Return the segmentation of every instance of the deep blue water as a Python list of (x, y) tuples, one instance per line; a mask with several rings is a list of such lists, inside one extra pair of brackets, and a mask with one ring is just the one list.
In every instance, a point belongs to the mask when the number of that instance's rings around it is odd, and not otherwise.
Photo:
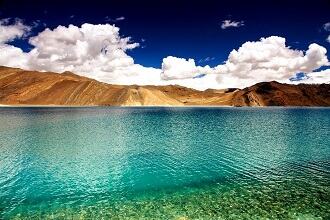
[(132, 218), (197, 219), (249, 219), (253, 218), (286, 219), (330, 219), (330, 108), (100, 108), (0, 108), (0, 218), (110, 218), (127, 219)]

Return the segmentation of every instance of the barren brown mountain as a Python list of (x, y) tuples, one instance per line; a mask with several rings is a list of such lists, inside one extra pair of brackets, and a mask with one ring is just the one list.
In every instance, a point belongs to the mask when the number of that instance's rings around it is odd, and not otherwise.
[(7, 105), (66, 105), (89, 106), (97, 105), (122, 106), (194, 106), (198, 105), (213, 106), (330, 106), (330, 84), (312, 85), (303, 84), (297, 85), (282, 84), (277, 82), (263, 82), (241, 90), (237, 89), (212, 90), (200, 91), (179, 86), (130, 86), (112, 85), (100, 82), (68, 72), (61, 73), (63, 74), (48, 72), (26, 71), (21, 69), (4, 67), (0, 67), (0, 104)]

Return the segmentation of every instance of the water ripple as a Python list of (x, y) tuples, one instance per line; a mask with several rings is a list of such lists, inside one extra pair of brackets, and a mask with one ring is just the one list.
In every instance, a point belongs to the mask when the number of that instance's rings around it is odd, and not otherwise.
[(181, 108), (74, 108), (34, 108), (6, 110), (0, 109), (0, 218), (58, 218), (65, 216), (75, 218), (140, 218), (156, 218), (229, 219), (249, 219), (254, 218), (287, 219), (329, 217), (330, 175), (330, 126), (329, 109), (293, 109), (273, 108), (265, 109), (243, 108), (239, 109), (231, 108)]

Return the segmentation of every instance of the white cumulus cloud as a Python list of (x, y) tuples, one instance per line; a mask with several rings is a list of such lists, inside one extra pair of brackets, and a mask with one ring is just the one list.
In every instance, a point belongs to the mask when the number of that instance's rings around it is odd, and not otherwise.
[(194, 59), (189, 59), (187, 60), (183, 58), (179, 58), (171, 56), (167, 56), (169, 57), (164, 58), (162, 64), (162, 72), (161, 76), (163, 80), (182, 79), (193, 78), (200, 74), (211, 73), (213, 72), (209, 66), (202, 67), (198, 66), (196, 66)]
[(329, 65), (325, 48), (316, 44), (311, 44), (306, 51), (295, 50), (286, 45), (285, 38), (274, 36), (262, 38), (258, 41), (246, 42), (239, 48), (232, 51), (225, 62), (214, 67), (197, 65), (194, 59), (188, 59), (169, 56), (163, 59), (161, 69), (146, 67), (135, 63), (133, 58), (127, 54), (127, 51), (140, 47), (138, 43), (132, 42), (131, 38), (120, 36), (118, 27), (108, 24), (84, 24), (79, 27), (74, 25), (60, 26), (54, 29), (47, 29), (28, 39), (33, 48), (30, 52), (25, 52), (20, 48), (14, 46), (9, 43), (16, 38), (26, 37), (30, 32), (31, 28), (23, 24), (19, 19), (11, 23), (7, 20), (0, 20), (0, 65), (15, 67), (31, 70), (60, 72), (69, 71), (107, 83), (130, 85), (134, 84), (141, 85), (171, 85), (175, 84), (201, 90), (211, 88), (246, 87), (258, 82), (275, 80), (287, 83), (289, 78), (299, 72), (304, 72), (308, 77), (302, 81), (309, 83), (316, 83), (329, 82), (329, 69), (315, 73), (313, 71), (323, 66)]
[[(324, 24), (323, 27), (324, 30), (330, 32), (330, 22), (328, 22)], [(328, 37), (326, 39), (327, 42), (330, 43), (330, 35), (328, 35)]]
[[(23, 52), (21, 49), (5, 43), (0, 43), (0, 65), (16, 67), (32, 70), (61, 72), (70, 71), (105, 82), (119, 84), (144, 83), (149, 83), (153, 85), (155, 76), (160, 77), (160, 70), (153, 68), (147, 68), (134, 63), (133, 58), (127, 55), (126, 51), (136, 48), (140, 44), (131, 42), (130, 37), (121, 37), (119, 34), (119, 28), (113, 25), (108, 24), (102, 25), (84, 24), (80, 27), (70, 25), (67, 27), (63, 26), (59, 26), (53, 30), (47, 28), (36, 36), (30, 38), (29, 42), (34, 48), (28, 53)], [(10, 37), (6, 37), (6, 41), (18, 37), (22, 36), (29, 30), (20, 23), (12, 25), (0, 25), (0, 29), (6, 30), (16, 27), (15, 32)], [(154, 72), (158, 74), (150, 76), (150, 72)], [(108, 52), (101, 52), (103, 48)]]
[(303, 80), (295, 82), (297, 83), (304, 83), (315, 84), (330, 83), (330, 69), (325, 69), (327, 70), (317, 71), (319, 72), (314, 72), (307, 74), (307, 77)]
[(286, 45), (285, 38), (274, 36), (266, 38), (261, 38), (260, 41), (250, 42), (246, 42), (237, 50), (233, 50), (229, 55), (228, 59), (224, 65), (218, 65), (215, 69), (220, 73), (218, 79), (219, 83), (228, 78), (239, 81), (240, 87), (243, 87), (256, 82), (276, 80), (281, 81), (285, 80), (296, 73), (299, 72), (309, 73), (322, 66), (328, 64), (328, 61), (325, 48), (314, 43), (309, 46), (307, 52), (292, 49)]
[(245, 21), (235, 21), (229, 20), (226, 20), (222, 21), (221, 27), (222, 29), (226, 29), (230, 27), (234, 27), (235, 28), (240, 27), (245, 25), (244, 22)]
[(15, 19), (14, 23), (11, 24), (11, 19), (1, 19), (0, 22), (0, 43), (4, 43), (9, 42), (15, 39), (16, 38), (20, 38), (28, 34), (28, 33), (31, 29), (31, 27), (23, 24), (23, 22), (19, 19)]
[(323, 27), (325, 31), (330, 31), (330, 22), (328, 22), (324, 24)]
[(171, 59), (165, 58), (163, 62), (163, 73), (166, 77), (162, 79), (173, 79), (192, 78), (199, 74), (216, 74), (219, 87), (246, 87), (258, 82), (276, 80), (282, 82), (287, 81), (290, 77), (299, 72), (310, 73), (322, 66), (328, 65), (328, 61), (325, 48), (316, 44), (311, 44), (306, 52), (299, 50), (295, 50), (286, 45), (285, 38), (274, 36), (266, 38), (262, 38), (258, 41), (244, 43), (238, 50), (233, 49), (225, 63), (212, 68), (208, 66), (203, 67), (195, 65), (194, 59), (187, 60), (180, 58), (169, 57)]
[(19, 48), (15, 47), (11, 45), (7, 44), (17, 38), (21, 38), (27, 36), (32, 28), (30, 26), (24, 25), (22, 21), (18, 19), (15, 19), (13, 23), (11, 19), (3, 19), (1, 20), (0, 21), (0, 65), (3, 65), (15, 67), (19, 67), (23, 68), (26, 67), (26, 62), (27, 64), (28, 59), (27, 55)]

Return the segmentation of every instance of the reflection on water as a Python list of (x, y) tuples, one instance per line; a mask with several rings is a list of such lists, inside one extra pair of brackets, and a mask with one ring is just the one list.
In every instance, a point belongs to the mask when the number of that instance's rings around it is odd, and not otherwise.
[(330, 182), (330, 108), (269, 108), (265, 109), (251, 108), (0, 108), (0, 218), (59, 218), (63, 217), (74, 218), (164, 218), (249, 219), (253, 218), (288, 219), (311, 219), (319, 217), (329, 220)]

